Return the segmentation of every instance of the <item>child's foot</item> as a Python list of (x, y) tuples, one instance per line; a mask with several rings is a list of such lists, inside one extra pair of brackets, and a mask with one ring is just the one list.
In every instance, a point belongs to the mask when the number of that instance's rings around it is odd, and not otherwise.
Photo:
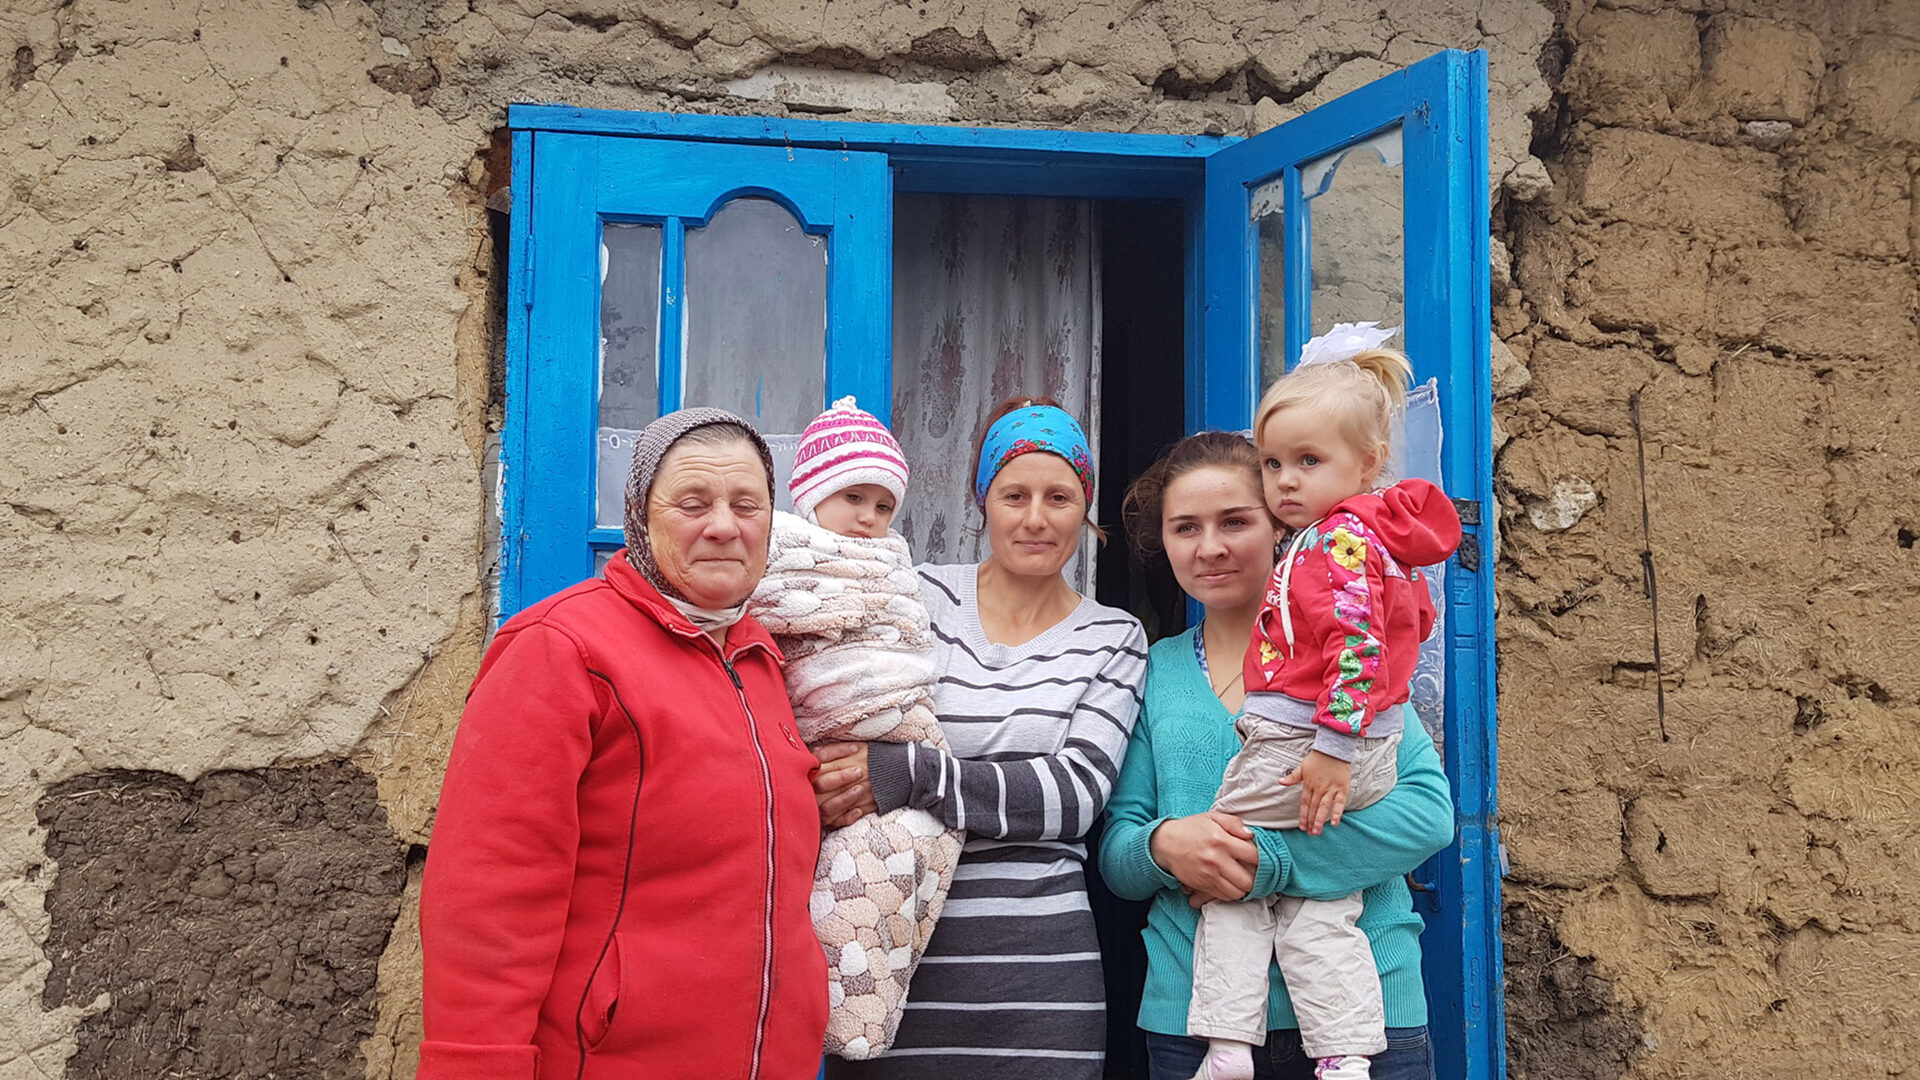
[(1344, 1055), (1319, 1059), (1315, 1067), (1315, 1080), (1370, 1080), (1370, 1063), (1367, 1057), (1359, 1055)]
[(1209, 1048), (1192, 1080), (1252, 1080), (1254, 1073), (1251, 1043), (1214, 1039), (1209, 1041)]

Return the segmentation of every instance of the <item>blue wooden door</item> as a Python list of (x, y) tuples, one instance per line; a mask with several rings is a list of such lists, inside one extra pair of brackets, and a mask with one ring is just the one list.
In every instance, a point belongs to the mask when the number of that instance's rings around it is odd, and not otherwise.
[(1440, 461), (1445, 487), (1461, 504), (1468, 537), (1446, 570), (1445, 693), (1442, 746), (1456, 804), (1457, 842), (1417, 873), (1431, 1024), (1440, 1076), (1490, 1080), (1504, 1075), (1498, 840), (1495, 825), (1495, 738), (1491, 529), (1480, 523), (1492, 510), (1486, 54), (1449, 51), (1394, 73), (1261, 135), (1219, 150), (1207, 159), (1202, 252), (1204, 360), (1190, 382), (1189, 426), (1238, 429), (1249, 427), (1259, 390), (1290, 364), (1306, 340), (1336, 322), (1376, 319), (1402, 327), (1418, 380), (1438, 379), (1445, 436)]
[(621, 546), (622, 487), (634, 435), (658, 414), (688, 405), (713, 404), (746, 416), (767, 432), (795, 432), (830, 400), (851, 393), (884, 420), (890, 398), (891, 178), (882, 154), (656, 138), (625, 138), (543, 131), (515, 135), (514, 215), (522, 275), (510, 283), (509, 339), (520, 351), (510, 369), (504, 439), (502, 615), (594, 574), (599, 559)]

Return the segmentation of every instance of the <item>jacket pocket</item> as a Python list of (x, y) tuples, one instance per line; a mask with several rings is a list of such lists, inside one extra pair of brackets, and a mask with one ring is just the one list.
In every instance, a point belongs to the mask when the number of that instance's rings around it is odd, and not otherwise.
[(580, 1016), (581, 1031), (587, 1050), (596, 1049), (603, 1043), (612, 1027), (620, 1004), (622, 984), (622, 964), (621, 935), (615, 933), (587, 988)]

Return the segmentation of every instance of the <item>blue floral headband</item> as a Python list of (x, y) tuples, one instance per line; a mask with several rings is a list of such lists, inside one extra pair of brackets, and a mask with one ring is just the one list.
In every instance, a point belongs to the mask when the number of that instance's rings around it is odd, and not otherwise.
[(975, 483), (976, 504), (984, 508), (988, 490), (993, 479), (1008, 462), (1023, 454), (1036, 451), (1052, 453), (1065, 460), (1079, 477), (1089, 508), (1093, 500), (1094, 476), (1087, 439), (1082, 428), (1068, 413), (1058, 407), (1043, 405), (1027, 405), (1006, 414), (990, 427), (983, 441)]

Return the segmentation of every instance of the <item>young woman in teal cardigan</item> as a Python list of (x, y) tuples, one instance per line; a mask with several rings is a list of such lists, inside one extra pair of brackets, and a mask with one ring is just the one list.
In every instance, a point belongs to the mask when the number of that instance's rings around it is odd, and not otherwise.
[[(1112, 799), (1100, 854), (1100, 872), (1115, 895), (1151, 902), (1144, 938), (1149, 966), (1138, 1021), (1146, 1034), (1151, 1080), (1187, 1080), (1196, 1073), (1208, 1044), (1185, 1035), (1198, 905), (1274, 893), (1328, 899), (1364, 889), (1362, 926), (1372, 943), (1385, 1005), (1389, 1049), (1372, 1059), (1373, 1080), (1434, 1080), (1418, 939), (1423, 920), (1414, 913), (1405, 875), (1452, 840), (1453, 806), (1437, 752), (1421, 724), (1407, 723), (1399, 751), (1397, 783), (1384, 799), (1317, 833), (1247, 829), (1234, 816), (1210, 810), (1226, 766), (1240, 747), (1233, 720), (1244, 698), (1241, 660), (1273, 566), (1280, 530), (1263, 508), (1256, 450), (1240, 435), (1208, 431), (1180, 441), (1128, 489), (1123, 514), (1136, 551), (1165, 554), (1181, 587), (1206, 610), (1202, 624), (1151, 647), (1142, 707)], [(1314, 1062), (1303, 1054), (1288, 990), (1272, 969), (1266, 1045), (1256, 1049), (1256, 1078), (1311, 1080)]]

